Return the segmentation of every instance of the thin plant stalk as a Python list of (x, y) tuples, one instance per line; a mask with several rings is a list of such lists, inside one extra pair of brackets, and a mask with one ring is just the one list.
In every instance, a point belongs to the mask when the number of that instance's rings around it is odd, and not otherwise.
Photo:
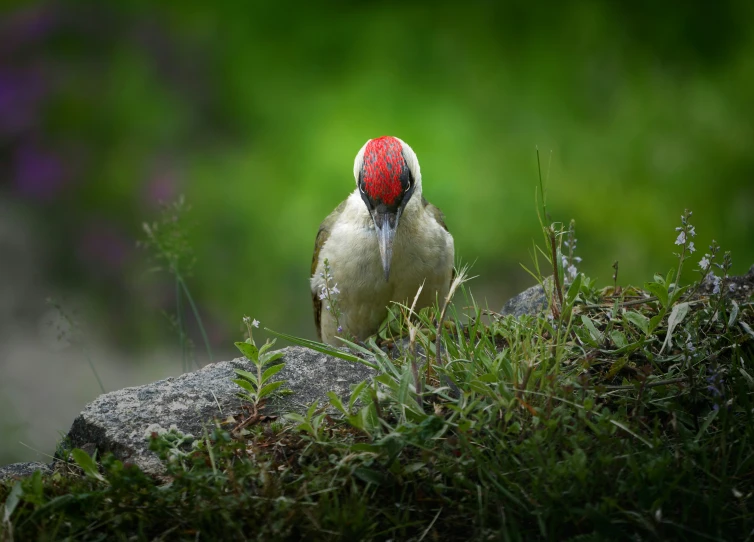
[(99, 375), (89, 354), (88, 350), (85, 346), (81, 346), (82, 350), (93, 373), (96, 379), (103, 394), (106, 393), (103, 383)]
[(176, 291), (176, 312), (179, 335), (179, 339), (181, 348), (182, 362), (182, 371), (183, 373), (187, 372), (188, 368), (186, 353), (186, 340), (184, 330), (184, 323), (182, 311), (183, 311), (181, 296), (180, 282), (176, 279), (175, 283)]
[[(443, 325), (447, 310), (448, 307), (458, 287), (469, 279), (467, 276), (467, 268), (463, 267), (457, 274), (453, 280), (445, 300), (437, 323), (436, 340), (435, 346), (436, 348), (436, 362), (438, 366), (443, 366), (441, 355), (442, 333)], [(428, 362), (428, 369), (430, 365)]]
[(188, 288), (181, 276), (177, 271), (175, 271), (176, 279), (180, 284), (189, 302), (203, 338), (209, 358), (210, 363), (213, 362), (213, 357), (209, 340), (200, 315)]
[[(558, 268), (557, 253), (555, 231), (551, 225), (549, 231), (549, 239), (551, 247), (553, 270), (553, 274), (555, 289), (553, 296), (557, 293), (559, 304), (561, 308), (563, 305), (563, 296), (559, 277)], [(559, 311), (553, 302), (553, 315), (555, 318), (559, 318)], [(557, 310), (558, 314), (555, 314)]]
[(693, 252), (693, 241), (691, 243), (689, 238), (694, 236), (694, 229), (689, 225), (688, 221), (692, 213), (687, 208), (682, 216), (682, 222), (681, 231), (684, 236), (683, 243), (681, 243), (681, 253), (679, 256), (679, 263), (674, 284), (674, 291), (678, 290), (683, 264), (686, 257), (687, 247), (692, 244), (691, 252)]
[(546, 201), (545, 192), (544, 192), (542, 175), (541, 168), (541, 162), (540, 157), (539, 150), (540, 149), (536, 148), (537, 161), (538, 169), (539, 187), (542, 200), (542, 210), (543, 214), (542, 217), (542, 221), (547, 220)]
[(409, 353), (411, 361), (411, 367), (413, 375), (418, 406), (423, 410), (423, 386), (419, 374), (417, 360), (416, 335), (418, 330), (416, 325), (411, 320), (411, 316), (415, 314), (414, 310), (419, 297), (424, 287), (424, 281), (423, 281), (416, 294), (407, 315), (405, 315), (406, 322), (409, 328)]
[(81, 343), (80, 348), (86, 359), (93, 374), (94, 375), (103, 394), (106, 393), (104, 385), (99, 375), (83, 340), (83, 334), (77, 321), (72, 318), (63, 308), (61, 304), (49, 298), (46, 302), (57, 310), (59, 315), (65, 320), (76, 335), (81, 338)]

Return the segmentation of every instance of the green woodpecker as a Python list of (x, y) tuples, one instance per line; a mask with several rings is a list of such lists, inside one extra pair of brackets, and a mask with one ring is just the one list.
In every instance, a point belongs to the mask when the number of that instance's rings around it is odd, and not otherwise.
[[(356, 189), (321, 223), (316, 239), (311, 270), (311, 286), (315, 322), (319, 340), (340, 346), (337, 336), (350, 336), (361, 341), (377, 332), (391, 302), (411, 303), (420, 286), (424, 284), (416, 309), (433, 304), (437, 297), (442, 301), (447, 294), (453, 274), (454, 242), (444, 222), (443, 213), (423, 197), (420, 167), (414, 151), (403, 141), (395, 137), (385, 136), (367, 141), (356, 156), (354, 166)], [(333, 298), (337, 304), (337, 313), (331, 305)], [(326, 276), (325, 259), (331, 272)]]

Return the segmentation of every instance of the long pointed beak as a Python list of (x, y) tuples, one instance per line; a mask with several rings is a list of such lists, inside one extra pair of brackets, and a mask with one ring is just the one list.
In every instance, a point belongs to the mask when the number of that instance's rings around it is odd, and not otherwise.
[(398, 223), (400, 213), (385, 212), (374, 210), (372, 216), (377, 230), (379, 247), (386, 283), (389, 279), (393, 250), (394, 239)]

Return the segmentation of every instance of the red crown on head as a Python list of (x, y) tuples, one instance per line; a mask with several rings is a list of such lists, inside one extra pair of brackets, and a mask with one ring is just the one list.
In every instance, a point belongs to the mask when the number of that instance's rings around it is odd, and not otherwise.
[(379, 200), (388, 205), (392, 205), (401, 193), (402, 189), (400, 178), (405, 163), (402, 153), (402, 145), (398, 139), (390, 136), (383, 136), (369, 141), (364, 151), (363, 168), (363, 174), (364, 190), (372, 199)]

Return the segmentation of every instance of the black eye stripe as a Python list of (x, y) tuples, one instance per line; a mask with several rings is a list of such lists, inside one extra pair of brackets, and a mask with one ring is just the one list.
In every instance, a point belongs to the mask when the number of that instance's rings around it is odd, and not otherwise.
[(413, 176), (404, 157), (403, 164), (401, 169), (400, 178), (401, 186), (404, 193), (408, 191), (414, 183)]

